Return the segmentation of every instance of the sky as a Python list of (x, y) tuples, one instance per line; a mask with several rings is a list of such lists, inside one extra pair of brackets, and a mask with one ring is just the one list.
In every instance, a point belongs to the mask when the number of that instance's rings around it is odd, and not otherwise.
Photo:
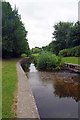
[(36, 47), (40, 47), (48, 45), (52, 40), (52, 34), (54, 31), (54, 30), (53, 26), (60, 21), (69, 22), (76, 22), (78, 19), (78, 1), (80, 0), (5, 0), (11, 3), (9, 4), (11, 4), (13, 9), (15, 7), (15, 4), (18, 9), (18, 11), (21, 16), (22, 22), (24, 23), (25, 27), (28, 32), (28, 35), (27, 36), (30, 48)]

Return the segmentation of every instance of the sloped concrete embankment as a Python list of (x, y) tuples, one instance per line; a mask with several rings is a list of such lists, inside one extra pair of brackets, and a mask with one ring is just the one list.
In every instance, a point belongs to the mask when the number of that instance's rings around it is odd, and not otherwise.
[(28, 79), (26, 75), (21, 66), (21, 63), (27, 60), (27, 58), (20, 60), (16, 65), (17, 69), (18, 79), (18, 86), (17, 101), (17, 118), (36, 118), (40, 119), (37, 107), (35, 101), (35, 100), (32, 93)]

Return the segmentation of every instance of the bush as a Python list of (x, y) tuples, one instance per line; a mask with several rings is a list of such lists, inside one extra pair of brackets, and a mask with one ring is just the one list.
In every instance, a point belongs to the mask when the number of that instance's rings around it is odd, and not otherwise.
[(80, 45), (72, 48), (66, 49), (61, 50), (59, 53), (60, 56), (67, 57), (73, 56), (78, 57), (80, 57)]
[(23, 58), (28, 56), (24, 53), (22, 54), (21, 55), (22, 59)]
[(38, 56), (37, 61), (37, 68), (40, 70), (47, 70), (52, 71), (56, 69), (58, 70), (58, 67), (60, 70), (61, 61), (60, 57), (57, 57), (56, 55), (49, 52), (43, 52)]
[(32, 54), (32, 58), (33, 62), (35, 65), (36, 67), (37, 63), (37, 60), (39, 56), (38, 52), (37, 54)]

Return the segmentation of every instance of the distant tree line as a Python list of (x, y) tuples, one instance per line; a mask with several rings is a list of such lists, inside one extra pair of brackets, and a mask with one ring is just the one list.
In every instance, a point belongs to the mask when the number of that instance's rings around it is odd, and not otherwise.
[(26, 38), (28, 32), (26, 31), (24, 26), (21, 20), (21, 17), (18, 13), (18, 9), (17, 11), (16, 6), (14, 10), (12, 9), (10, 3), (8, 2), (2, 2), (2, 56), (6, 58), (7, 57), (18, 57), (23, 53), (27, 54), (28, 56), (30, 53), (30, 48), (29, 50), (28, 40)]
[(31, 51), (32, 54), (36, 54), (41, 52), (42, 50), (42, 48), (36, 47), (34, 48), (32, 48)]
[(60, 50), (61, 50), (74, 47), (80, 45), (80, 22), (73, 23), (69, 22), (60, 22), (54, 25), (53, 40), (50, 44), (44, 47), (41, 48), (44, 50), (50, 51), (57, 54), (58, 54)]

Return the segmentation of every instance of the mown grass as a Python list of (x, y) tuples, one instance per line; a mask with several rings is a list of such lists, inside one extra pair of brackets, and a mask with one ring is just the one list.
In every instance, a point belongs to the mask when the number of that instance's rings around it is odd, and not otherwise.
[(0, 59), (0, 120), (2, 117), (2, 61)]
[(64, 62), (69, 63), (76, 64), (80, 64), (80, 57), (64, 57), (63, 60)]
[(17, 59), (14, 59), (10, 60), (3, 60), (2, 65), (2, 96), (3, 94), (2, 99), (2, 117), (5, 118), (13, 118), (17, 115), (16, 114), (15, 110), (13, 110), (14, 98), (17, 87), (17, 76), (16, 65)]

